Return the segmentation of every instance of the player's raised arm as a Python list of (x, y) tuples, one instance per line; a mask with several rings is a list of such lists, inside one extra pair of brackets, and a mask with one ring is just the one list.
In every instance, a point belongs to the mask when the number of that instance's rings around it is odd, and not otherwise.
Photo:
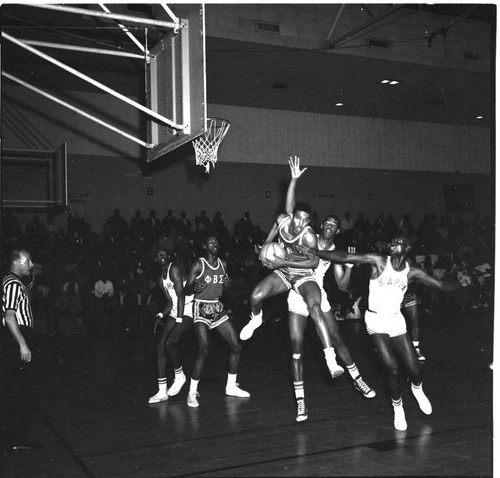
[(288, 214), (292, 214), (295, 206), (295, 192), (297, 181), (308, 168), (300, 169), (300, 158), (295, 156), (289, 158), (289, 163), (291, 174), (291, 178), (287, 192), (286, 199), (285, 210)]

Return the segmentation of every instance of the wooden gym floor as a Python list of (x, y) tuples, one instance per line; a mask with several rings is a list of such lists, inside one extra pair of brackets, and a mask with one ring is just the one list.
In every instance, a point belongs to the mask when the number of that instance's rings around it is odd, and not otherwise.
[[(353, 389), (347, 373), (334, 380), (329, 378), (319, 342), (312, 327), (308, 325), (305, 364), (305, 388), (309, 419), (301, 423), (295, 423), (295, 404), (290, 374), (290, 353), (286, 322), (273, 322), (261, 327), (250, 341), (244, 343), (238, 382), (253, 395), (248, 399), (226, 397), (224, 393), (226, 374), (226, 347), (213, 333), (212, 347), (200, 384), (200, 408), (193, 409), (186, 406), (187, 384), (178, 396), (160, 404), (149, 405), (146, 400), (157, 391), (154, 362), (154, 344), (151, 329), (118, 339), (92, 339), (87, 336), (64, 336), (57, 342), (45, 335), (37, 336), (35, 358), (36, 376), (33, 380), (29, 410), (33, 440), (43, 442), (43, 449), (10, 454), (2, 459), (0, 477), (5, 478), (22, 477), (31, 478), (229, 476), (493, 476), (493, 422), (492, 413), (493, 373), (489, 367), (493, 357), (493, 312), (475, 311), (456, 315), (422, 315), (421, 320), (421, 347), (428, 360), (423, 366), (424, 388), (433, 405), (433, 415), (422, 415), (407, 386), (403, 396), (408, 424), (406, 433), (394, 430), (392, 410), (386, 394), (379, 366), (374, 356), (362, 320), (339, 321), (343, 336), (365, 379), (377, 392), (377, 398), (366, 400)], [(195, 338), (192, 334), (183, 341), (186, 371), (190, 372), (195, 350)], [(238, 331), (247, 319), (234, 319)]]

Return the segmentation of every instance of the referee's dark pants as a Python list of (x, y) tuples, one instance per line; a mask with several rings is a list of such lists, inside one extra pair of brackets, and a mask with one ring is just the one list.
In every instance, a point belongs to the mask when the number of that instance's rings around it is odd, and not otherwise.
[[(0, 324), (1, 331), (0, 334), (0, 405), (1, 409), (0, 432), (3, 450), (9, 450), (13, 445), (26, 443), (28, 431), (26, 409), (25, 405), (28, 389), (28, 375), (30, 364), (22, 362), (20, 356), (20, 348), (8, 329)], [(32, 350), (30, 342), (31, 328), (21, 326), (20, 330), (27, 343), (28, 347)]]

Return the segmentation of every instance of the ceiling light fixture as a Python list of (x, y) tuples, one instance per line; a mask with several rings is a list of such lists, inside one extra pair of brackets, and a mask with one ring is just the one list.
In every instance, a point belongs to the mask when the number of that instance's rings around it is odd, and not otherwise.
[(391, 85), (396, 85), (400, 83), (400, 81), (399, 80), (389, 79), (384, 79), (379, 82), (380, 84)]
[(485, 116), (480, 115), (476, 116), (476, 119), (481, 120), (479, 119), (484, 119), (484, 117)]
[(341, 107), (344, 106), (344, 103), (340, 102), (338, 102), (334, 105), (337, 107)]

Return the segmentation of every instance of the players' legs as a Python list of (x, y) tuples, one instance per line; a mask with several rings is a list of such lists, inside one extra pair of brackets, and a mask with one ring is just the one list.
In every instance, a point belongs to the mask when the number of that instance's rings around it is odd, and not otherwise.
[(332, 344), (336, 351), (337, 355), (341, 359), (343, 363), (347, 366), (354, 364), (354, 360), (350, 353), (341, 336), (337, 322), (332, 310), (327, 312), (323, 312)]
[(228, 344), (230, 348), (229, 363), (229, 374), (237, 374), (238, 369), (238, 365), (241, 354), (242, 347), (237, 338), (236, 332), (232, 323), (230, 319), (218, 325), (215, 329), (224, 340)]
[(247, 340), (252, 337), (255, 330), (262, 324), (263, 316), (262, 309), (263, 301), (267, 298), (277, 295), (288, 290), (288, 286), (277, 274), (271, 273), (260, 281), (254, 288), (250, 296), (250, 303), (251, 311), (250, 320), (243, 328), (240, 332), (240, 340)]
[(230, 319), (218, 325), (215, 329), (230, 347), (229, 366), (226, 388), (226, 395), (242, 398), (250, 397), (250, 394), (246, 391), (239, 388), (239, 384), (237, 382), (237, 378), (238, 366), (242, 348), (238, 340), (235, 329)]
[(404, 309), (410, 325), (410, 331), (411, 339), (413, 342), (417, 341), (418, 343), (420, 334), (419, 329), (419, 325), (418, 304), (415, 304), (409, 305), (405, 305)]
[(260, 281), (254, 288), (250, 296), (250, 305), (252, 313), (255, 316), (262, 312), (262, 306), (265, 299), (279, 294), (288, 290), (288, 286), (283, 281), (277, 274), (271, 273)]
[(307, 409), (305, 406), (305, 397), (303, 375), (303, 348), (304, 336), (308, 318), (293, 312), (289, 312), (289, 332), (291, 343), (292, 357), (292, 361), (291, 365), (295, 396), (297, 403), (297, 410), (296, 421), (303, 421), (308, 418)]
[(197, 356), (194, 363), (191, 375), (191, 380), (199, 380), (209, 351), (210, 344), (209, 333), (209, 329), (207, 325), (200, 322), (194, 323), (194, 328), (198, 344), (198, 351)]
[(404, 311), (410, 325), (410, 333), (412, 342), (417, 354), (417, 358), (424, 362), (425, 358), (420, 352), (420, 344), (419, 339), (420, 335), (419, 320), (419, 307), (415, 297), (415, 301), (410, 304), (404, 306)]
[(312, 319), (315, 324), (318, 335), (324, 348), (331, 348), (332, 344), (325, 318), (321, 309), (321, 292), (316, 280), (310, 280), (301, 284), (298, 289), (308, 307), (309, 312)]
[(187, 400), (188, 407), (198, 407), (199, 405), (197, 398), (198, 394), (198, 386), (201, 375), (208, 353), (210, 344), (209, 335), (209, 326), (201, 322), (194, 323), (194, 328), (198, 344), (198, 352), (193, 367)]
[(327, 312), (323, 312), (331, 339), (334, 348), (338, 357), (340, 357), (353, 381), (354, 387), (358, 392), (362, 393), (365, 398), (374, 398), (376, 393), (363, 379), (351, 354), (341, 336), (337, 322), (332, 310), (331, 309)]
[(180, 346), (180, 342), (187, 332), (191, 330), (193, 326), (193, 321), (192, 317), (184, 316), (183, 321), (181, 325), (181, 329), (179, 334), (177, 340), (171, 340), (170, 336), (167, 336), (165, 342), (166, 349), (171, 360), (174, 369), (182, 368)]
[(418, 403), (421, 410), (424, 414), (429, 415), (432, 413), (432, 405), (424, 393), (422, 385), (422, 381), (419, 362), (414, 348), (407, 333), (392, 338), (393, 345), (400, 359), (404, 364), (408, 372), (410, 379), (412, 392)]
[(186, 382), (186, 377), (183, 370), (181, 359), (180, 342), (187, 332), (191, 330), (193, 326), (193, 319), (189, 316), (183, 316), (183, 320), (180, 332), (176, 340), (170, 340), (170, 335), (166, 341), (166, 347), (174, 369), (174, 382), (170, 388), (168, 388), (167, 392), (169, 396), (174, 396), (178, 394)]
[(399, 382), (400, 370), (398, 359), (393, 348), (393, 344), (388, 334), (376, 333), (369, 335), (372, 339), (376, 352), (382, 363), (386, 380), (388, 386), (394, 413), (394, 427), (398, 430), (402, 431), (407, 429), (407, 425), (403, 405), (401, 391)]
[(370, 335), (374, 345), (377, 355), (381, 361), (392, 401), (398, 401), (401, 397), (401, 391), (399, 382), (400, 378), (400, 367), (397, 355), (396, 354), (391, 339), (388, 334), (381, 334), (378, 333)]
[(302, 283), (298, 288), (299, 291), (308, 307), (309, 313), (315, 325), (318, 335), (323, 346), (326, 362), (332, 377), (335, 378), (343, 374), (344, 370), (336, 361), (335, 349), (333, 348), (325, 318), (321, 309), (321, 292), (316, 280), (309, 280)]
[(167, 388), (167, 348), (166, 344), (167, 338), (172, 329), (175, 324), (175, 319), (171, 317), (167, 317), (164, 324), (160, 326), (156, 333), (157, 334), (156, 345), (156, 352), (158, 380), (158, 392), (154, 395), (150, 397), (148, 402), (151, 404), (160, 402), (168, 399)]

